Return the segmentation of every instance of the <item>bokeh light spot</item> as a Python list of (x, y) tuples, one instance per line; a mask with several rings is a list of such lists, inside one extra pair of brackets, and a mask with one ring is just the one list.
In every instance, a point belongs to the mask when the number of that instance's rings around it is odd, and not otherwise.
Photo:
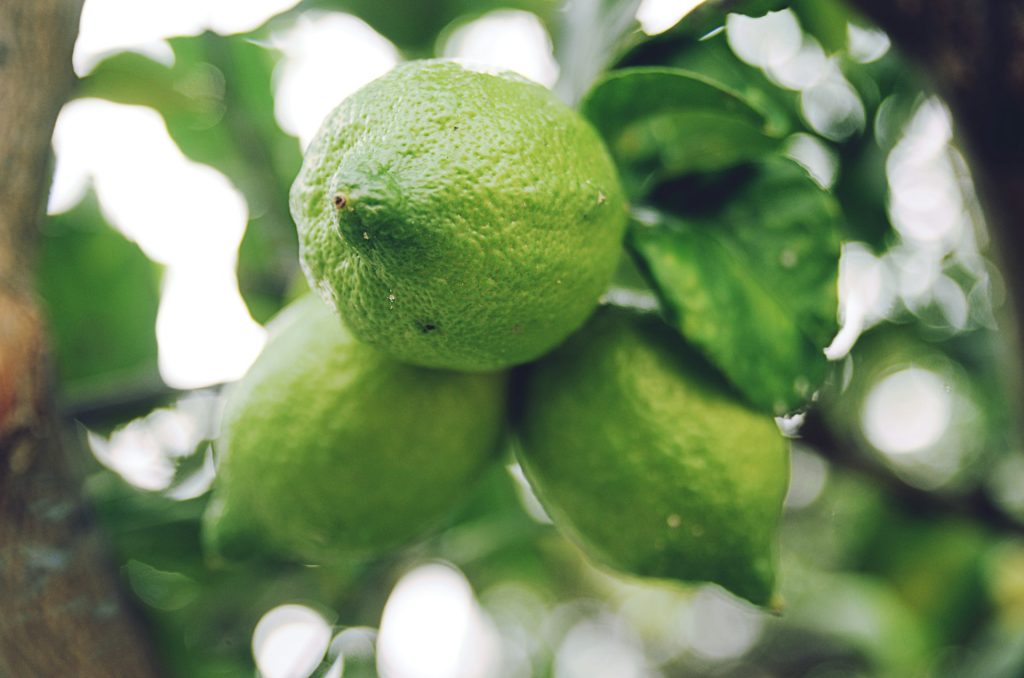
[(559, 71), (558, 65), (554, 58), (551, 40), (537, 16), (529, 12), (514, 10), (499, 10), (487, 14), (455, 29), (449, 37), (444, 47), (445, 56), (458, 58), (496, 69), (510, 70), (548, 87), (552, 86), (558, 77)]
[(289, 604), (276, 607), (265, 614), (256, 625), (252, 638), (252, 651), (260, 675), (264, 678), (308, 678), (320, 664), (331, 638), (330, 628), (326, 620), (316, 611), (303, 605)]
[(392, 592), (384, 608), (378, 640), (377, 668), (382, 678), (482, 678), (495, 674), (500, 661), (500, 641), (492, 624), (478, 605), (468, 581), (456, 568), (446, 565), (435, 563), (421, 566), (404, 575)]
[(908, 367), (882, 378), (871, 390), (865, 400), (862, 412), (862, 424), (865, 435), (872, 445), (886, 454), (897, 455), (916, 452), (927, 448), (939, 442), (949, 426), (953, 402), (947, 382), (936, 373), (919, 367)]

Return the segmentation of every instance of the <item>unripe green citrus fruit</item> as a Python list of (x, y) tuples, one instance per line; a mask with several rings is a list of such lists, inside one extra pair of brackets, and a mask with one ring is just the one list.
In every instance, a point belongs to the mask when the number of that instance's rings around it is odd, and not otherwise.
[(424, 366), (471, 370), (491, 370), (532, 360), (555, 346), (586, 320), (611, 277), (619, 259), (626, 218), (626, 203), (616, 170), (600, 138), (587, 121), (541, 86), (511, 74), (479, 72), (450, 61), (428, 60), (405, 63), (348, 98), (327, 118), (308, 151), (291, 193), (291, 209), (299, 231), (301, 261), (313, 288), (334, 305), (355, 337), (403, 361)]
[(354, 340), (323, 301), (311, 295), (287, 308), (271, 325), (271, 338), (252, 368), (227, 394), (221, 434), (217, 443), (218, 467), (214, 498), (204, 520), (205, 542), (226, 558), (266, 555), (313, 563), (329, 563), (372, 556), (421, 535), (444, 517), (456, 504), (497, 447), (503, 426), (505, 397), (504, 378), (501, 374), (466, 374), (404, 365)]
[(788, 446), (772, 419), (747, 407), (660, 320), (617, 309), (603, 309), (566, 344), (528, 370), (519, 424), (521, 461), (527, 476), (556, 524), (597, 561), (627, 573), (654, 578), (715, 582), (756, 604), (768, 604), (774, 590), (774, 541), (788, 480)]

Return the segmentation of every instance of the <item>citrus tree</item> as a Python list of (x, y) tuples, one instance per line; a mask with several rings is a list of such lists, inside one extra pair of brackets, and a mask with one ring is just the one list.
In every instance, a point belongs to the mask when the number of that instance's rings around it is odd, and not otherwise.
[[(1024, 12), (1011, 3), (713, 0), (672, 8), (662, 26), (649, 19), (658, 3), (633, 0), (449, 0), (386, 3), (302, 0), (244, 30), (217, 28), (170, 37), (158, 53), (114, 50), (70, 71), (81, 3), (48, 0), (0, 7), (0, 147), (7, 167), (0, 182), (0, 665), (0, 675), (362, 676), (1019, 675), (1024, 671), (1024, 467), (1016, 428), (1022, 363), (1017, 323), (1024, 301), (1016, 237), (1024, 162), (1020, 27)], [(248, 315), (266, 328), (266, 343), (241, 378), (185, 389), (158, 369), (157, 315), (174, 275), (140, 248), (101, 180), (43, 219), (53, 123), (67, 98), (141, 107), (158, 116), (179, 153), (231, 185), (247, 208), (234, 274)], [(344, 17), (388, 44), (399, 64), (336, 104), (310, 140), (282, 115), (294, 58), (281, 35)], [(472, 30), (528, 25), (558, 75), (544, 85), (491, 64), (462, 63)], [(153, 187), (134, 185), (154, 199), (139, 219), (194, 199), (175, 184)]]

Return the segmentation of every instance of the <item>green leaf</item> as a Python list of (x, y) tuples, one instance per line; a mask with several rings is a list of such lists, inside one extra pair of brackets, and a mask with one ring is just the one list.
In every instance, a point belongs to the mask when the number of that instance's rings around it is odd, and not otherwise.
[(148, 605), (159, 610), (171, 611), (182, 609), (197, 599), (201, 591), (200, 586), (191, 578), (178, 572), (164, 571), (132, 558), (125, 566), (128, 581), (135, 594)]
[(817, 38), (827, 52), (835, 53), (846, 48), (848, 37), (847, 27), (850, 14), (845, 6), (834, 0), (793, 0), (791, 6), (792, 11), (797, 15), (804, 30)]
[(57, 363), (65, 395), (92, 391), (109, 382), (157, 372), (157, 347), (155, 327), (159, 298), (160, 267), (148, 259), (139, 247), (111, 227), (101, 212), (94, 193), (90, 192), (73, 210), (48, 218), (41, 233), (38, 266), (38, 289), (45, 303), (56, 344)]
[(302, 161), (298, 141), (282, 131), (276, 123), (271, 80), (278, 53), (239, 36), (226, 37), (208, 33), (199, 36), (170, 39), (176, 58), (171, 68), (134, 53), (119, 53), (101, 62), (82, 82), (78, 95), (99, 97), (121, 103), (150, 106), (162, 114), (172, 138), (189, 158), (221, 170), (245, 196), (251, 217), (240, 250), (238, 269), (240, 290), (256, 320), (265, 321), (283, 305), (290, 284), (298, 273), (297, 236), (287, 209), (289, 188)]
[(822, 351), (836, 333), (837, 288), (840, 214), (837, 203), (796, 164), (781, 158), (760, 163), (724, 200), (677, 216), (641, 213), (630, 233), (629, 246), (661, 299), (668, 320), (717, 367), (753, 404), (777, 414), (801, 407), (826, 377), (827, 364)]
[(667, 178), (695, 172), (715, 171), (761, 157), (779, 148), (782, 139), (770, 131), (766, 117), (736, 92), (703, 75), (678, 69), (651, 67), (637, 67), (613, 72), (597, 83), (582, 103), (581, 109), (604, 137), (621, 168), (629, 170), (633, 182), (656, 183)]

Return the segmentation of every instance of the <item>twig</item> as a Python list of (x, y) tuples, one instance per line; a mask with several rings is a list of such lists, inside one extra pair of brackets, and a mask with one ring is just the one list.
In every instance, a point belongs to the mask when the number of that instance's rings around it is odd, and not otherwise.
[(800, 430), (800, 439), (822, 457), (837, 466), (868, 478), (903, 508), (913, 513), (967, 518), (994, 530), (1024, 535), (1024, 523), (1010, 515), (992, 499), (982, 486), (977, 486), (963, 494), (952, 494), (918, 488), (902, 480), (885, 465), (834, 434), (818, 411), (811, 411)]

